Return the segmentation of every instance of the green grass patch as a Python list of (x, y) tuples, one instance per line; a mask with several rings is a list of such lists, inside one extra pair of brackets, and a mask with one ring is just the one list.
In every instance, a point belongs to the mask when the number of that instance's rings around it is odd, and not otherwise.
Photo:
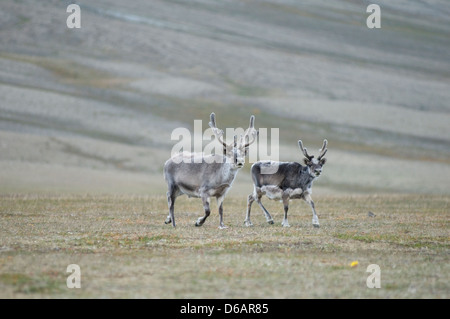
[(16, 293), (33, 294), (51, 294), (58, 293), (62, 291), (64, 287), (64, 283), (63, 276), (54, 276), (54, 274), (51, 278), (48, 274), (42, 274), (37, 276), (33, 276), (27, 275), (20, 273), (4, 273), (0, 275), (0, 283), (7, 285), (12, 286)]

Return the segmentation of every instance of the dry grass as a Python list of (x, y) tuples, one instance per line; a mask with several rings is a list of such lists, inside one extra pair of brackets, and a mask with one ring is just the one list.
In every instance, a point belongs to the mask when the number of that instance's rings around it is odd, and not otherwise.
[[(0, 297), (9, 298), (147, 297), (152, 298), (327, 298), (449, 298), (449, 196), (384, 195), (380, 196), (330, 196), (316, 199), (321, 225), (320, 229), (312, 228), (309, 208), (301, 202), (292, 205), (289, 230), (281, 227), (281, 203), (268, 201), (266, 206), (273, 214), (276, 224), (269, 226), (256, 206), (252, 215), (255, 226), (249, 229), (243, 226), (245, 199), (238, 197), (228, 198), (225, 204), (225, 219), (228, 229), (219, 231), (216, 209), (202, 228), (194, 227), (194, 221), (202, 214), (200, 201), (180, 198), (176, 206), (177, 229), (163, 224), (167, 211), (165, 197), (119, 196), (21, 196), (0, 196)], [(66, 285), (66, 266), (74, 263), (81, 266), (82, 289), (68, 289)], [(366, 288), (366, 269), (369, 264), (378, 264), (381, 268), (381, 289)], [(351, 269), (350, 263), (356, 259), (360, 265)], [(368, 217), (369, 210), (375, 213), (376, 217)]]

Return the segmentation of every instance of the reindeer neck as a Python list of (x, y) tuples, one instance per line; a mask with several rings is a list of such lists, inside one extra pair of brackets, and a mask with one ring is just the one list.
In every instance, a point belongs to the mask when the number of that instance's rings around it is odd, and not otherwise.
[(298, 176), (298, 182), (302, 187), (302, 189), (306, 189), (310, 187), (308, 186), (311, 186), (313, 182), (313, 181), (317, 178), (310, 175), (310, 168), (307, 166), (302, 166), (300, 172)]
[(231, 184), (234, 180), (239, 170), (240, 169), (234, 168), (233, 169), (233, 165), (230, 163), (227, 162), (222, 165), (222, 177), (224, 182), (227, 182)]

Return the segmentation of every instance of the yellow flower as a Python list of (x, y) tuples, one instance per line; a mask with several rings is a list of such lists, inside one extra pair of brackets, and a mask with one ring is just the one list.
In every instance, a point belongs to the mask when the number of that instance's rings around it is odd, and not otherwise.
[(354, 267), (358, 266), (359, 262), (358, 264), (358, 261), (353, 261), (352, 263), (351, 261), (350, 267)]

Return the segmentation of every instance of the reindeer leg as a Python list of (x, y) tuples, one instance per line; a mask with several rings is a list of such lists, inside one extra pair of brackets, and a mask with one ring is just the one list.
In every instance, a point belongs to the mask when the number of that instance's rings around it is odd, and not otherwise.
[(255, 193), (253, 193), (248, 196), (247, 207), (246, 217), (244, 223), (245, 226), (249, 227), (253, 226), (252, 221), (251, 223), (250, 217), (251, 207), (255, 199), (254, 194)]
[(313, 215), (312, 222), (313, 226), (317, 228), (320, 227), (319, 222), (319, 221), (315, 208), (315, 206), (310, 194), (306, 194), (308, 195), (305, 195), (304, 200), (309, 204), (312, 209)]
[(284, 215), (284, 216), (282, 224), (283, 227), (290, 227), (288, 220), (288, 216), (289, 200), (289, 196), (283, 196), (282, 201), (283, 199)]
[(201, 217), (196, 221), (195, 226), (202, 226), (210, 214), (210, 198), (205, 195), (202, 197), (203, 206), (205, 211), (205, 216)]
[(173, 227), (175, 227), (174, 209), (175, 198), (177, 197), (168, 194), (167, 199), (168, 199), (169, 213), (165, 221), (165, 225), (166, 224), (172, 223)]
[(261, 199), (262, 195), (258, 195), (257, 199), (256, 199), (259, 206), (260, 206), (264, 213), (267, 221), (270, 224), (274, 224), (273, 218), (272, 217), (265, 207), (263, 205), (261, 201)]
[(224, 196), (222, 196), (217, 198), (217, 203), (219, 212), (220, 222), (219, 229), (224, 229), (228, 228), (228, 227), (224, 225), (223, 220), (223, 206)]
[(174, 215), (174, 208), (175, 200), (177, 196), (177, 191), (176, 187), (170, 186), (169, 185), (169, 190), (167, 193), (167, 197), (169, 210), (169, 214), (166, 219), (165, 221), (165, 225), (166, 224), (172, 223), (172, 227), (176, 227)]

